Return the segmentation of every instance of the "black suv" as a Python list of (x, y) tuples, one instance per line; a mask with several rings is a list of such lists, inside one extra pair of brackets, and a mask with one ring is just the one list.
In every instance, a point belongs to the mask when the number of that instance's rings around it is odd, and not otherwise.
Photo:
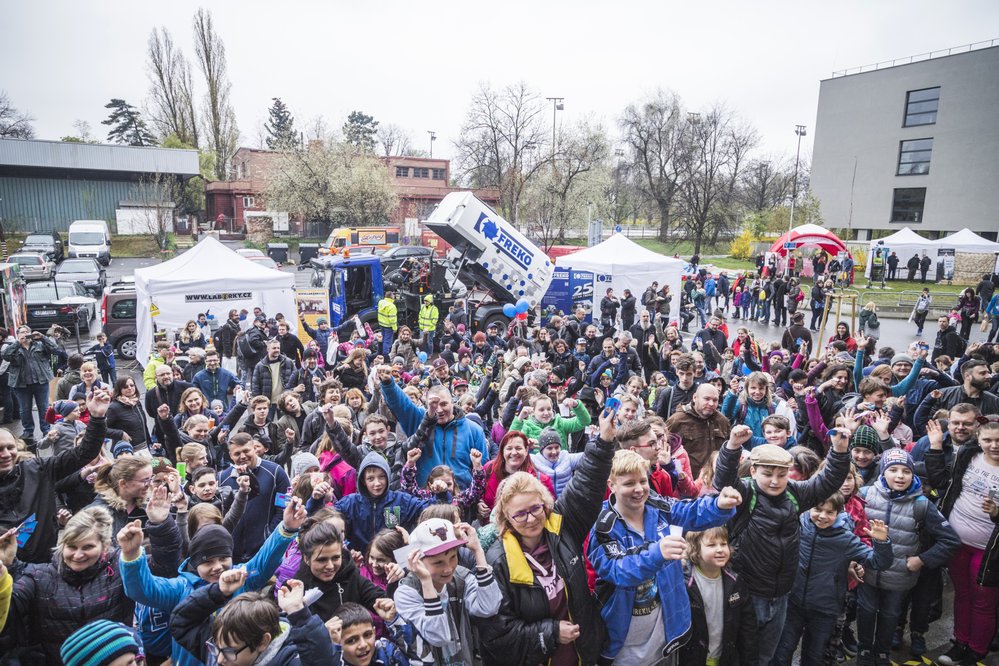
[(134, 280), (129, 278), (115, 282), (106, 288), (102, 299), (101, 310), (102, 329), (120, 358), (130, 361), (135, 359), (136, 353), (136, 315), (137, 301)]
[(40, 253), (46, 255), (58, 264), (64, 257), (64, 244), (61, 235), (55, 231), (44, 233), (34, 233), (27, 235), (19, 251)]

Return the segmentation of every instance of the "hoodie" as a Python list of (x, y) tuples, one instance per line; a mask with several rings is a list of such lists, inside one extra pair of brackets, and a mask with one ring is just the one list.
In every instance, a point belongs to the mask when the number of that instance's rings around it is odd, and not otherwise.
[[(399, 526), (411, 530), (416, 526), (419, 515), (423, 509), (435, 502), (422, 500), (403, 492), (389, 489), (389, 483), (391, 479), (390, 469), (384, 457), (380, 453), (370, 452), (363, 460), (358, 470), (357, 481), (358, 492), (342, 498), (335, 503), (335, 508), (344, 515), (347, 526), (347, 538), (353, 548), (361, 552), (365, 552), (370, 541), (379, 530)], [(374, 466), (384, 472), (386, 479), (386, 490), (380, 497), (373, 497), (368, 490), (364, 478), (366, 470)]]
[(564, 418), (556, 412), (552, 421), (546, 423), (539, 422), (536, 417), (532, 416), (525, 420), (516, 417), (511, 425), (510, 430), (519, 430), (532, 439), (537, 439), (543, 429), (549, 427), (555, 429), (560, 435), (563, 451), (568, 449), (568, 436), (582, 430), (592, 422), (588, 411), (582, 402), (578, 401), (573, 409), (574, 416), (570, 418)]

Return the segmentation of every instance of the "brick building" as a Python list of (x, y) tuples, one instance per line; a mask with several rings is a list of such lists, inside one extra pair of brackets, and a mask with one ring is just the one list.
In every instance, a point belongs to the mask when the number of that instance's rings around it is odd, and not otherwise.
[[(247, 217), (262, 215), (276, 217), (276, 213), (268, 213), (262, 195), (266, 188), (269, 173), (280, 154), (276, 151), (246, 148), (239, 148), (232, 159), (234, 180), (210, 182), (206, 187), (206, 207), (208, 220), (218, 220), (221, 215), (227, 228), (239, 231), (244, 229)], [(450, 160), (416, 157), (380, 157), (394, 184), (399, 197), (399, 204), (389, 217), (389, 223), (402, 227), (408, 221), (425, 219), (437, 204), (449, 193), (461, 188), (450, 187)], [(276, 222), (275, 231), (287, 231), (291, 233), (302, 233), (306, 224), (292, 217), (284, 228), (284, 221)], [(488, 204), (495, 206), (499, 200), (499, 189), (476, 189), (474, 194)]]

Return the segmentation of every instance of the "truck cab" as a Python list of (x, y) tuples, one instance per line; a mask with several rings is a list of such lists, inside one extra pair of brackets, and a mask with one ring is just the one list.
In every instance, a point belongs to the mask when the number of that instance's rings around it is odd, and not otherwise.
[(336, 326), (355, 314), (359, 315), (362, 321), (370, 321), (376, 319), (378, 302), (384, 297), (384, 291), (382, 269), (379, 257), (372, 254), (359, 253), (346, 256), (338, 255), (323, 256), (313, 259), (311, 263), (313, 270), (311, 287), (326, 289), (329, 297), (329, 309), (331, 324)]

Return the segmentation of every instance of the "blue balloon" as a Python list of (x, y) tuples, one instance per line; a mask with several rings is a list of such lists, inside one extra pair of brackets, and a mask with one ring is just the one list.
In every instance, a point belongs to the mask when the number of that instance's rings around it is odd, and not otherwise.
[(505, 316), (509, 318), (513, 318), (517, 313), (517, 309), (514, 305), (510, 303), (504, 304), (502, 309)]
[(516, 311), (518, 313), (526, 313), (530, 308), (529, 302), (525, 299), (521, 299), (517, 302)]

